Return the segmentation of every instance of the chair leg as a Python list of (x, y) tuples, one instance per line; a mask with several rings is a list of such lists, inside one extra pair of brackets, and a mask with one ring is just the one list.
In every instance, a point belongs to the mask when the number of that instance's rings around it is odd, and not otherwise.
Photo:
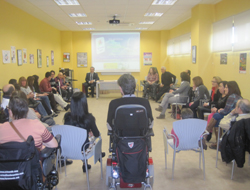
[(167, 160), (166, 149), (164, 150), (165, 156), (165, 169), (167, 169)]
[(100, 159), (101, 173), (101, 179), (103, 179), (103, 174), (102, 161), (102, 152), (100, 155)]
[(232, 166), (231, 177), (231, 181), (233, 179), (234, 169), (235, 164), (235, 160), (231, 161), (233, 162)]
[(66, 167), (66, 157), (64, 157), (64, 162), (65, 172), (65, 176), (67, 176)]
[(218, 133), (217, 145), (216, 158), (216, 167), (217, 169), (218, 155), (219, 148), (220, 134), (221, 129), (219, 126)]
[(174, 149), (173, 159), (172, 172), (172, 181), (174, 178), (174, 173), (175, 159), (176, 151)]
[(88, 170), (87, 161), (88, 160), (84, 159), (85, 165), (86, 174), (87, 182), (88, 190), (90, 190), (89, 179), (89, 175)]
[(203, 166), (203, 171), (204, 181), (206, 179), (205, 174), (205, 164), (204, 151), (203, 146), (202, 148), (202, 152)]
[(199, 169), (201, 169), (201, 152), (199, 152)]

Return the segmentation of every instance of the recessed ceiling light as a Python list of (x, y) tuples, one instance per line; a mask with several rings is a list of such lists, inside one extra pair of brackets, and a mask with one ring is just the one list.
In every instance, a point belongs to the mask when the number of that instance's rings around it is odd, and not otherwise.
[(163, 13), (159, 13), (155, 12), (157, 13), (145, 13), (144, 16), (155, 17), (160, 17), (164, 14)]
[(66, 5), (80, 5), (78, 1), (76, 0), (54, 0), (59, 6)]
[(136, 28), (136, 30), (147, 30), (147, 28)]
[(95, 30), (95, 28), (83, 28), (83, 30)]
[(92, 25), (92, 22), (75, 22), (79, 25)]
[(148, 21), (144, 22), (139, 22), (139, 24), (153, 24), (155, 22), (153, 21)]
[(86, 17), (88, 16), (84, 13), (69, 13), (69, 16), (72, 17)]
[(178, 0), (154, 0), (152, 4), (153, 5), (172, 5)]

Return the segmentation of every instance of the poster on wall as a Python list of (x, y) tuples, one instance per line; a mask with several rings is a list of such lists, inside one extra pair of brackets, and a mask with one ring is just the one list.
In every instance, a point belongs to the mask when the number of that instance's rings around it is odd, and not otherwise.
[(54, 51), (52, 49), (51, 54), (51, 64), (53, 67), (54, 63)]
[(77, 67), (87, 67), (87, 53), (85, 52), (78, 52), (77, 55)]
[(70, 53), (63, 53), (63, 62), (70, 62)]
[(227, 53), (222, 53), (224, 54), (220, 54), (220, 64), (227, 64)]
[(37, 49), (37, 67), (40, 68), (42, 67), (42, 50), (41, 49)]
[(24, 48), (23, 51), (23, 62), (24, 64), (27, 63), (27, 49)]
[(19, 49), (17, 51), (17, 62), (18, 66), (21, 66), (22, 64), (22, 51), (23, 50)]
[(16, 63), (16, 50), (15, 46), (11, 46), (11, 61), (12, 63)]
[(48, 68), (49, 66), (49, 56), (46, 56), (46, 62)]
[(239, 73), (246, 73), (246, 65), (247, 53), (242, 53), (240, 54), (239, 69)]
[(34, 64), (34, 54), (30, 54), (30, 64)]
[(2, 50), (3, 62), (5, 64), (10, 63), (10, 58), (11, 60), (10, 55), (10, 51), (8, 50)]
[(143, 57), (143, 64), (146, 65), (152, 65), (152, 52), (144, 52)]
[(197, 46), (192, 46), (192, 63), (196, 63), (196, 58), (197, 50)]

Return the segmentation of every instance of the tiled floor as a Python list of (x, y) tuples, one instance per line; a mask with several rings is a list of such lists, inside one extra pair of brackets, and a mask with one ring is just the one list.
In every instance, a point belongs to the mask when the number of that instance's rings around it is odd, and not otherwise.
[[(230, 189), (246, 190), (250, 189), (250, 168), (248, 165), (248, 154), (246, 160), (245, 167), (240, 169), (236, 167), (233, 180), (230, 179), (232, 164), (225, 165), (219, 158), (218, 168), (215, 168), (216, 151), (208, 148), (205, 152), (205, 158), (206, 180), (203, 180), (203, 170), (199, 168), (199, 154), (192, 151), (185, 151), (181, 152), (176, 155), (175, 170), (175, 176), (174, 180), (171, 179), (173, 151), (170, 149), (167, 162), (168, 169), (165, 169), (164, 152), (163, 139), (162, 135), (163, 127), (166, 126), (169, 131), (172, 129), (172, 122), (176, 120), (171, 118), (169, 113), (166, 113), (166, 119), (155, 119), (160, 113), (154, 110), (159, 104), (151, 100), (150, 101), (151, 106), (155, 120), (154, 127), (154, 131), (155, 135), (152, 139), (153, 152), (149, 155), (153, 157), (155, 176), (153, 189), (156, 190), (168, 189), (177, 190), (192, 190), (196, 189), (213, 190), (225, 190), (223, 189), (232, 190)], [(104, 190), (108, 189), (105, 182), (106, 164), (106, 159), (108, 154), (108, 138), (107, 134), (106, 121), (109, 102), (113, 99), (121, 96), (114, 92), (113, 94), (101, 95), (99, 99), (92, 98), (88, 98), (89, 112), (95, 116), (97, 125), (102, 135), (103, 141), (102, 149), (106, 152), (106, 156), (103, 160), (103, 169), (104, 179), (101, 180), (100, 164), (98, 163), (94, 166), (92, 157), (89, 162), (92, 166), (91, 170), (89, 170), (90, 188), (92, 190)], [(82, 172), (82, 161), (74, 161), (72, 165), (67, 166), (67, 174), (66, 178), (62, 167), (62, 173), (60, 173), (60, 181), (57, 187), (58, 190), (87, 190), (86, 174)], [(57, 118), (55, 118), (57, 124), (63, 124), (63, 117), (66, 112), (62, 111)], [(216, 141), (214, 135), (210, 142)]]

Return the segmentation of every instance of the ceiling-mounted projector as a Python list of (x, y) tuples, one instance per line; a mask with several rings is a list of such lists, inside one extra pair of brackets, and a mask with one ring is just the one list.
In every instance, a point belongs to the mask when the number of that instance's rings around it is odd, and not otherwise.
[(117, 20), (115, 15), (114, 17), (113, 15), (113, 20), (109, 20), (109, 24), (120, 24), (120, 20)]

